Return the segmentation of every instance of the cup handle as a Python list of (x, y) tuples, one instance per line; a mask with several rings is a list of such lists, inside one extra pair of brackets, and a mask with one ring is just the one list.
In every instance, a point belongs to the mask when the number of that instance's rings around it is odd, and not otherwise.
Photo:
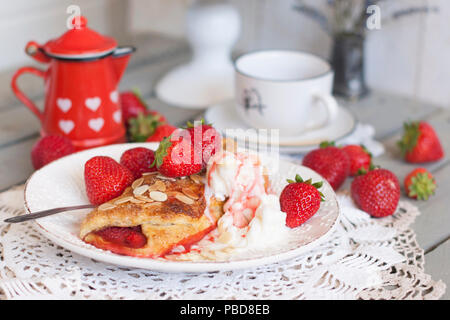
[(322, 127), (334, 121), (338, 114), (338, 104), (335, 98), (330, 94), (325, 94), (321, 93), (319, 94), (315, 94), (313, 98), (314, 100), (314, 108), (321, 104), (326, 108), (327, 115), (324, 120), (319, 123), (311, 123), (307, 125), (307, 130), (317, 129)]
[(17, 81), (18, 77), (25, 73), (30, 73), (45, 79), (46, 72), (42, 70), (32, 67), (24, 67), (17, 70), (13, 76), (11, 82), (11, 86), (14, 93), (20, 101), (36, 115), (41, 122), (43, 121), (43, 114), (33, 102), (18, 88)]

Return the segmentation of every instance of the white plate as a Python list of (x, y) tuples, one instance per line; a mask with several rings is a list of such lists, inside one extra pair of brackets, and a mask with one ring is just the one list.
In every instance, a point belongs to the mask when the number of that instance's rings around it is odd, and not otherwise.
[[(99, 249), (82, 241), (78, 236), (80, 225), (88, 210), (82, 210), (63, 213), (39, 219), (34, 222), (42, 234), (57, 244), (78, 254), (108, 263), (167, 272), (200, 272), (237, 269), (257, 266), (276, 262), (295, 257), (313, 248), (327, 238), (337, 224), (340, 213), (335, 193), (326, 181), (321, 190), (324, 194), (326, 199), (317, 213), (304, 224), (292, 230), (291, 240), (286, 243), (268, 248), (263, 252), (250, 252), (245, 256), (235, 257), (225, 261), (172, 261), (161, 259), (138, 258), (115, 254), (109, 251)], [(25, 206), (28, 212), (33, 212), (63, 206), (67, 206), (88, 203), (84, 183), (84, 163), (93, 156), (101, 155), (110, 156), (117, 160), (124, 151), (133, 147), (142, 146), (156, 150), (157, 144), (152, 143), (119, 144), (87, 150), (70, 155), (55, 161), (35, 172), (27, 182), (25, 189)], [(313, 181), (324, 180), (319, 175), (310, 169), (280, 160), (279, 169), (271, 178), (271, 183), (275, 191), (279, 193), (286, 183), (286, 178), (292, 178), (297, 173), (306, 179), (311, 177)]]
[[(279, 136), (279, 141), (280, 151), (283, 148), (294, 151), (305, 151), (317, 146), (321, 141), (335, 141), (343, 138), (351, 134), (356, 127), (357, 122), (355, 117), (350, 111), (343, 107), (339, 107), (336, 120), (332, 123), (322, 128), (310, 131), (294, 136)], [(223, 133), (228, 129), (251, 129), (248, 125), (241, 120), (235, 109), (234, 101), (229, 101), (224, 103), (218, 104), (208, 109), (205, 113), (205, 120)], [(228, 136), (242, 141), (242, 137), (237, 133), (233, 136), (233, 132), (227, 132)], [(245, 137), (251, 142), (252, 137)]]

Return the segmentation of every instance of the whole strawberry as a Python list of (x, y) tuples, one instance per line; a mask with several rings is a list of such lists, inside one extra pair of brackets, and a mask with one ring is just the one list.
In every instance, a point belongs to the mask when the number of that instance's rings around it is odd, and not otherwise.
[(302, 164), (305, 166), (310, 168), (318, 173), (329, 182), (333, 189), (336, 190), (344, 183), (350, 172), (350, 161), (348, 156), (342, 149), (335, 147), (333, 143), (325, 142), (320, 144), (320, 148), (311, 151), (305, 155)]
[(155, 160), (154, 164), (160, 173), (168, 177), (180, 177), (194, 174), (200, 172), (202, 168), (201, 154), (198, 149), (193, 147), (190, 133), (185, 129), (178, 129), (173, 132), (171, 136), (165, 138), (161, 141), (159, 146), (155, 153)]
[(324, 201), (324, 196), (318, 189), (322, 186), (323, 182), (318, 182), (313, 184), (311, 179), (305, 181), (297, 174), (295, 180), (287, 180), (289, 183), (283, 190), (280, 195), (280, 203), (281, 211), (286, 212), (286, 226), (293, 228), (298, 227), (314, 215), (319, 210), (321, 201)]
[(384, 217), (394, 214), (398, 204), (400, 196), (400, 187), (398, 179), (391, 171), (384, 169), (375, 169), (362, 174), (354, 178), (351, 185), (351, 196), (358, 207), (372, 216), (377, 217)]
[(404, 123), (404, 132), (402, 138), (398, 143), (404, 158), (407, 162), (414, 163), (419, 163), (435, 161), (442, 159), (444, 154), (440, 141), (435, 131), (431, 125), (426, 122), (423, 121), (419, 122)]
[(133, 181), (133, 175), (130, 170), (120, 164), (112, 158), (105, 156), (97, 156), (92, 158), (85, 163), (84, 174), (86, 190), (87, 195), (91, 203), (95, 205), (99, 205), (112, 199), (120, 195)]
[(209, 160), (217, 151), (221, 150), (222, 146), (222, 138), (220, 134), (213, 126), (209, 124), (205, 124), (204, 119), (203, 119), (198, 123), (193, 124), (190, 122), (187, 123), (187, 130), (190, 132), (194, 148), (200, 149), (201, 147), (202, 164), (205, 168)]
[(435, 193), (436, 185), (436, 181), (432, 175), (427, 169), (423, 168), (416, 168), (407, 175), (404, 180), (404, 185), (405, 191), (408, 197), (415, 199), (422, 200), (428, 200), (429, 197)]
[(129, 118), (137, 117), (140, 113), (144, 113), (147, 109), (146, 105), (142, 101), (137, 93), (131, 91), (128, 91), (120, 93), (120, 100), (123, 119), (124, 123), (128, 125)]
[(128, 127), (130, 119), (138, 117), (140, 114), (149, 115), (155, 116), (161, 123), (167, 121), (163, 115), (156, 111), (150, 110), (137, 91), (128, 91), (120, 93), (120, 100), (123, 119), (124, 122)]
[(356, 176), (361, 169), (368, 171), (371, 165), (372, 157), (370, 153), (364, 146), (360, 145), (346, 145), (341, 149), (346, 153), (349, 158), (350, 162), (350, 176)]
[(157, 128), (167, 123), (164, 121), (162, 121), (161, 116), (152, 112), (147, 111), (144, 113), (140, 113), (138, 116), (130, 118), (128, 121), (128, 132), (129, 140), (133, 142), (145, 142), (150, 137), (156, 133)]
[(127, 150), (121, 156), (120, 160), (120, 164), (127, 168), (132, 172), (134, 179), (137, 179), (141, 177), (143, 173), (148, 172), (152, 172), (157, 171), (156, 167), (151, 167), (152, 163), (153, 163), (155, 158), (154, 151), (147, 148), (141, 147), (138, 147)]
[(71, 141), (67, 138), (62, 136), (56, 135), (50, 135), (42, 138), (37, 141), (32, 148), (31, 153), (31, 158), (33, 166), (36, 170), (53, 161), (62, 157), (70, 154), (75, 152), (75, 148)]
[(153, 133), (145, 140), (148, 142), (159, 142), (163, 140), (164, 138), (169, 136), (177, 129), (176, 127), (166, 123), (157, 126)]

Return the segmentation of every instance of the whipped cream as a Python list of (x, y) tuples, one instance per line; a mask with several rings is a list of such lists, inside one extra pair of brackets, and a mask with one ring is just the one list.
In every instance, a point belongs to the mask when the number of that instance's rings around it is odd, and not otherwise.
[(227, 200), (224, 206), (224, 215), (219, 219), (217, 227), (217, 236), (215, 240), (219, 246), (222, 245), (227, 248), (256, 249), (261, 249), (282, 241), (287, 237), (289, 228), (285, 226), (286, 214), (280, 210), (279, 199), (277, 195), (270, 193), (268, 180), (265, 169), (257, 155), (246, 153), (233, 153), (225, 151), (214, 156), (208, 164), (207, 173), (207, 186), (212, 194), (218, 198)]
[(280, 208), (279, 197), (275, 194), (271, 193), (267, 174), (265, 168), (256, 154), (238, 152), (234, 153), (227, 151), (223, 151), (214, 155), (208, 162), (205, 187), (205, 197), (208, 203), (205, 213), (209, 217), (209, 199), (213, 196), (225, 202), (224, 207), (224, 213), (217, 223), (217, 228), (199, 242), (191, 247), (188, 253), (181, 247), (179, 253), (166, 257), (170, 259), (197, 261), (206, 260), (226, 260), (252, 250), (261, 250), (284, 243), (290, 235), (290, 229), (285, 225), (286, 213), (282, 212)]

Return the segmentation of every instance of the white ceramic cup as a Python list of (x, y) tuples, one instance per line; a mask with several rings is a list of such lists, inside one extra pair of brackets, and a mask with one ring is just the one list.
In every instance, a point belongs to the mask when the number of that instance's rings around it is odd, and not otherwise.
[(240, 116), (249, 126), (262, 129), (279, 129), (280, 135), (288, 136), (323, 127), (331, 123), (336, 118), (338, 111), (338, 105), (332, 94), (333, 77), (334, 73), (330, 64), (322, 58), (304, 52), (281, 50), (268, 50), (248, 53), (237, 58), (235, 62), (235, 95), (237, 112)]

